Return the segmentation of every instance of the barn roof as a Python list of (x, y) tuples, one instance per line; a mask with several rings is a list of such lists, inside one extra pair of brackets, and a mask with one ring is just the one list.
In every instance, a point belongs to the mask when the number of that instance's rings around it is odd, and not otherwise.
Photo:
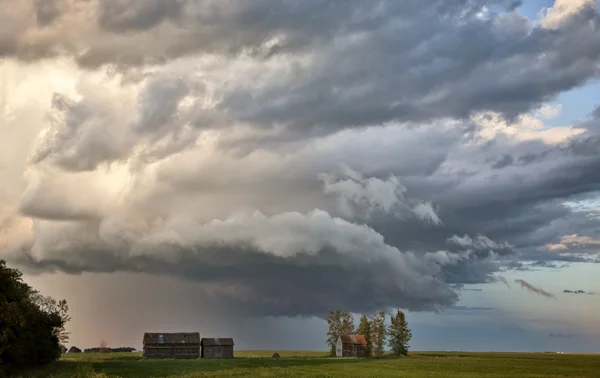
[(199, 332), (194, 332), (190, 333), (144, 333), (143, 344), (171, 344), (192, 343), (196, 344), (200, 342), (200, 336)]
[(341, 335), (340, 337), (343, 344), (344, 344), (365, 345), (366, 347), (367, 343), (365, 337), (361, 335)]
[(234, 344), (233, 338), (202, 338), (201, 343), (202, 346), (233, 346)]

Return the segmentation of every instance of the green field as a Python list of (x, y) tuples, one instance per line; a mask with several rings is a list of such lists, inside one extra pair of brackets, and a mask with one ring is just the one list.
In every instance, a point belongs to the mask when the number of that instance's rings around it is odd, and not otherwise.
[(600, 355), (535, 353), (478, 353), (456, 352), (412, 352), (408, 357), (400, 358), (387, 357), (380, 359), (328, 358), (325, 352), (287, 351), (278, 351), (282, 359), (271, 359), (272, 351), (236, 351), (236, 358), (231, 360), (144, 360), (139, 353), (76, 354), (66, 355), (59, 361), (42, 369), (26, 372), (22, 377), (192, 377), (233, 376), (288, 377), (292, 376), (313, 377), (380, 377), (384, 376), (405, 377), (586, 377), (600, 377)]

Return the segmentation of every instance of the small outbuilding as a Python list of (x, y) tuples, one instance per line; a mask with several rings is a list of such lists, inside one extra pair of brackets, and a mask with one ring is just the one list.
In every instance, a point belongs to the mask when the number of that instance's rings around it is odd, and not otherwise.
[(200, 334), (196, 332), (194, 333), (145, 333), (143, 341), (143, 357), (151, 359), (168, 358), (198, 358), (200, 354)]
[(234, 358), (234, 342), (232, 338), (202, 338), (201, 343), (201, 358)]
[(338, 337), (336, 345), (336, 357), (367, 357), (367, 343), (365, 337), (361, 335), (342, 335)]

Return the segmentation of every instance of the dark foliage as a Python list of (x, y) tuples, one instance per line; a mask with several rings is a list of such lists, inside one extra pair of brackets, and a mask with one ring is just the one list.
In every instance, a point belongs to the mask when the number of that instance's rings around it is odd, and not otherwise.
[(81, 353), (82, 351), (81, 349), (75, 346), (71, 346), (71, 347), (68, 352), (69, 353)]
[(22, 281), (21, 274), (18, 270), (7, 268), (5, 260), (0, 260), (0, 377), (26, 367), (41, 365), (52, 362), (59, 358), (61, 353), (58, 334), (58, 330), (64, 328), (64, 322), (54, 300), (43, 296)]
[(93, 348), (88, 348), (84, 349), (85, 354), (86, 353), (96, 353), (117, 352), (134, 352), (136, 349), (132, 347), (123, 347), (111, 348), (105, 347), (107, 348), (99, 347), (91, 347)]

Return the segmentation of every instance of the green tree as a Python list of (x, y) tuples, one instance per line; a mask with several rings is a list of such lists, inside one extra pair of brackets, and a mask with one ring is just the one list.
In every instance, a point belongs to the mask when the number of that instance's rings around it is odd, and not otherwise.
[(55, 331), (60, 343), (67, 343), (70, 338), (70, 332), (66, 331), (65, 325), (71, 320), (71, 318), (68, 313), (69, 309), (66, 299), (63, 299), (58, 301), (57, 307), (57, 311), (61, 319), (62, 325), (56, 328)]
[(355, 326), (354, 324), (354, 320), (351, 314), (347, 312), (342, 312), (341, 315), (341, 322), (339, 331), (339, 335), (350, 335), (354, 334), (354, 330)]
[(59, 311), (52, 307), (53, 300), (42, 296), (23, 281), (21, 273), (15, 269), (7, 268), (5, 260), (0, 260), (0, 376), (7, 375), (24, 367), (39, 365), (54, 361), (60, 357), (60, 347), (57, 330), (65, 325)]
[(360, 319), (359, 325), (356, 331), (356, 334), (364, 336), (367, 344), (367, 346), (366, 353), (369, 358), (372, 354), (371, 329), (371, 323), (367, 317), (367, 316), (363, 315)]
[(335, 357), (335, 353), (337, 340), (340, 334), (342, 322), (342, 314), (341, 310), (337, 309), (338, 310), (330, 310), (327, 322), (328, 322), (327, 343), (330, 348), (330, 355)]
[(390, 337), (388, 343), (393, 353), (397, 356), (404, 355), (408, 355), (409, 346), (409, 342), (412, 337), (411, 331), (408, 327), (405, 315), (401, 310), (397, 310), (396, 315), (391, 317), (391, 324), (388, 329), (388, 334)]
[(384, 347), (386, 335), (385, 320), (385, 312), (380, 312), (374, 316), (371, 322), (371, 332), (372, 348), (372, 352), (375, 357), (382, 357), (384, 353)]
[(34, 292), (31, 296), (33, 302), (44, 311), (50, 313), (57, 313), (61, 319), (62, 323), (61, 326), (55, 328), (54, 332), (60, 343), (67, 343), (70, 337), (70, 333), (66, 331), (65, 325), (71, 320), (71, 318), (68, 313), (69, 308), (66, 300), (63, 299), (58, 301), (50, 297), (44, 296), (37, 292)]

